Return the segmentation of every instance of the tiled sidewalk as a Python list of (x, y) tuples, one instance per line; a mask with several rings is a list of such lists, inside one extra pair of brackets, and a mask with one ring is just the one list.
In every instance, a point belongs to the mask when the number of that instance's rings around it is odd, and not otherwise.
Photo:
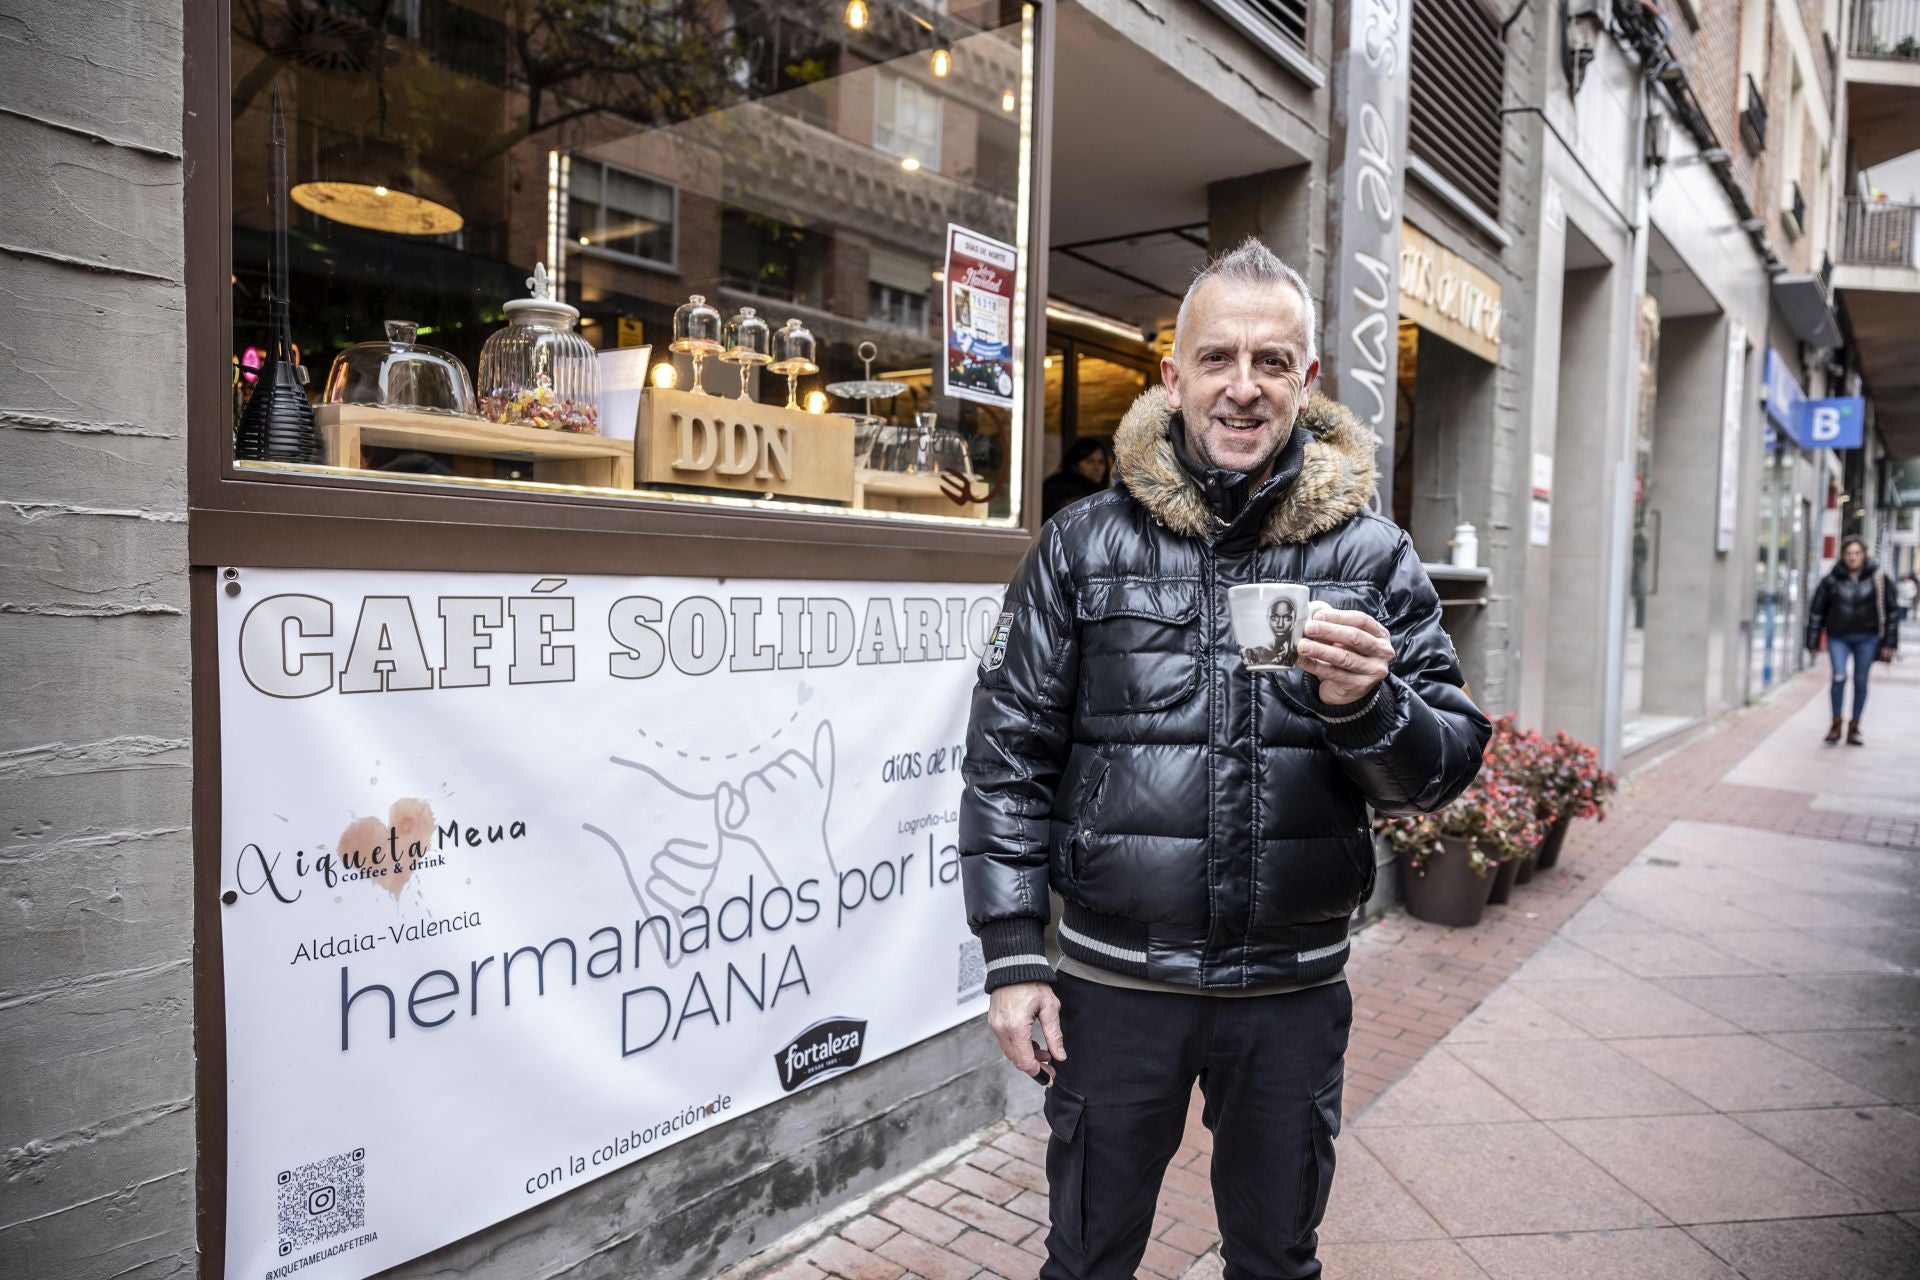
[[(1920, 1062), (1909, 1029), (1920, 1023), (1920, 933), (1913, 910), (1920, 866), (1920, 679), (1877, 673), (1867, 751), (1821, 749), (1825, 680), (1806, 676), (1768, 706), (1744, 711), (1631, 780), (1606, 823), (1577, 825), (1561, 861), (1468, 931), (1428, 925), (1395, 913), (1358, 935), (1348, 972), (1356, 1003), (1338, 1176), (1321, 1240), (1330, 1280), (1609, 1280), (1630, 1277), (1877, 1280), (1920, 1273)], [(1030, 1116), (939, 1173), (759, 1273), (763, 1280), (1028, 1280), (1045, 1252), (1044, 1125)], [(1207, 1163), (1211, 1144), (1196, 1110), (1166, 1183), (1142, 1274), (1170, 1280), (1219, 1274)]]

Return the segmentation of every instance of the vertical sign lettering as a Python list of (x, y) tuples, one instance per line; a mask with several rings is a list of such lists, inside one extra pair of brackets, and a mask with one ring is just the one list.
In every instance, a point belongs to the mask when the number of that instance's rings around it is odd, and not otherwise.
[(1329, 203), (1330, 263), (1324, 310), (1322, 373), (1326, 394), (1348, 405), (1375, 432), (1380, 476), (1373, 507), (1391, 515), (1398, 315), (1398, 272), (1408, 104), (1407, 62), (1410, 0), (1340, 0), (1335, 6), (1332, 157)]

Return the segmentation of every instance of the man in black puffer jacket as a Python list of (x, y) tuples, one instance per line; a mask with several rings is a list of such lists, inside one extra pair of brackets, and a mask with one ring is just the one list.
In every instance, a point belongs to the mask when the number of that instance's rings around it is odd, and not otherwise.
[[(1491, 726), (1467, 697), (1434, 591), (1404, 531), (1366, 510), (1376, 476), (1373, 435), (1339, 405), (1310, 395), (1317, 368), (1313, 303), (1300, 277), (1252, 239), (1206, 268), (1183, 301), (1163, 382), (1132, 407), (1114, 438), (1120, 488), (1080, 502), (1049, 523), (1012, 584), (974, 693), (959, 830), (966, 906), (986, 954), (991, 1026), (1013, 1064), (1051, 1084), (1047, 1100), (1052, 1218), (1045, 1280), (1130, 1280), (1146, 1248), (1164, 1166), (1180, 1144), (1192, 1083), (1200, 1081), (1214, 1138), (1213, 1181), (1227, 1280), (1289, 1280), (1320, 1275), (1316, 1232), (1330, 1185), (1351, 1000), (1343, 978), (1349, 918), (1371, 891), (1374, 864), (1366, 811), (1434, 811), (1474, 778)], [(1302, 583), (1331, 607), (1306, 625), (1292, 672), (1249, 672), (1230, 629), (1227, 588), (1261, 581)]]

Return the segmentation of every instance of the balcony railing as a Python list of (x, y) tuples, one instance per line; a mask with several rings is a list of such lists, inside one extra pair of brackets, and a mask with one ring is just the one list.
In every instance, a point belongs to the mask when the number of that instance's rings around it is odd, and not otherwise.
[(1920, 228), (1920, 206), (1851, 198), (1846, 203), (1843, 241), (1840, 247), (1840, 262), (1875, 266), (1920, 267), (1920, 256), (1916, 256), (1916, 230)]
[(1856, 0), (1854, 8), (1851, 48), (1853, 56), (1920, 61), (1920, 0)]
[(1744, 77), (1746, 88), (1746, 102), (1740, 113), (1740, 130), (1750, 152), (1757, 154), (1765, 149), (1768, 115), (1766, 105), (1759, 86), (1750, 73)]

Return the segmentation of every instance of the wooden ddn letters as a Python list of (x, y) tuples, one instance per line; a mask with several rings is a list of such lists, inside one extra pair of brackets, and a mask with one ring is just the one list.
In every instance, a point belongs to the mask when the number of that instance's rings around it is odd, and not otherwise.
[(813, 414), (717, 395), (651, 388), (643, 393), (636, 439), (638, 483), (686, 485), (852, 503), (854, 497), (853, 422), (835, 414)]

